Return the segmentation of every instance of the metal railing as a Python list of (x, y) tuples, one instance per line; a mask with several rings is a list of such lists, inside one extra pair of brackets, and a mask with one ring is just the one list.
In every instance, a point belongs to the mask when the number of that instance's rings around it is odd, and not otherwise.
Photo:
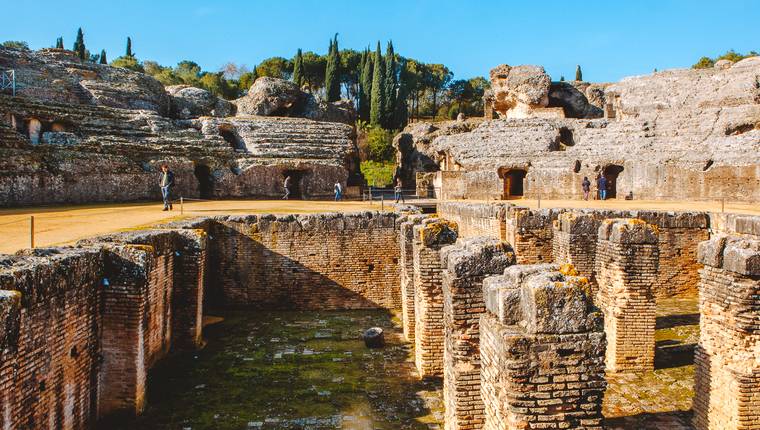
[(7, 89), (11, 89), (12, 95), (15, 96), (16, 94), (16, 75), (15, 70), (11, 69), (11, 70), (0, 71), (0, 91), (3, 91)]

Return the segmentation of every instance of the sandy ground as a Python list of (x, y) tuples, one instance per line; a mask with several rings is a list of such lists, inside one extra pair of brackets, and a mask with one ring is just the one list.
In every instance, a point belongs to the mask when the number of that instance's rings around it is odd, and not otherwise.
[[(221, 200), (217, 201), (189, 202), (184, 204), (184, 214), (180, 214), (179, 205), (175, 205), (173, 212), (162, 212), (160, 203), (139, 203), (38, 207), (0, 210), (0, 253), (12, 253), (30, 246), (30, 215), (35, 217), (35, 246), (40, 247), (69, 244), (81, 239), (107, 233), (147, 227), (173, 220), (206, 215), (257, 213), (309, 213), (339, 211), (354, 211), (380, 208), (379, 201), (371, 205), (364, 202), (350, 202), (283, 200)], [(720, 202), (682, 202), (613, 200), (601, 201), (559, 200), (541, 200), (540, 207), (545, 208), (563, 207), (580, 208), (677, 210), (694, 210), (751, 214), (760, 215), (760, 204), (726, 203), (723, 208)], [(535, 200), (522, 199), (509, 201), (515, 204), (538, 208), (539, 202)], [(385, 204), (385, 210), (389, 210), (391, 205)]]
[[(147, 227), (179, 219), (210, 215), (261, 213), (308, 213), (341, 211), (380, 210), (380, 204), (376, 201), (373, 206), (363, 202), (350, 202), (282, 200), (222, 200), (218, 201), (188, 202), (184, 204), (184, 214), (181, 214), (179, 205), (174, 205), (174, 211), (163, 212), (161, 203), (140, 203), (38, 207), (0, 210), (0, 253), (12, 253), (30, 246), (30, 216), (34, 216), (35, 228), (35, 246), (41, 247), (70, 244), (84, 238), (114, 232)], [(386, 205), (385, 210), (392, 209)]]

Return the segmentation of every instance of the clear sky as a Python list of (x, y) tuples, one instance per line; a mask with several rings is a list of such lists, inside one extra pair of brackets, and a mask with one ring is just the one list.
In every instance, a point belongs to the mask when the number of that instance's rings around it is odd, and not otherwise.
[(86, 46), (94, 53), (105, 47), (110, 59), (123, 54), (127, 35), (133, 38), (133, 49), (140, 60), (153, 59), (166, 66), (185, 59), (196, 61), (206, 70), (215, 70), (228, 61), (252, 65), (269, 56), (292, 57), (297, 48), (325, 53), (329, 38), (337, 31), (341, 48), (361, 49), (371, 43), (392, 39), (397, 53), (429, 63), (442, 63), (450, 67), (457, 79), (488, 74), (488, 69), (500, 64), (542, 64), (554, 79), (574, 77), (575, 64), (582, 65), (585, 81), (615, 81), (625, 76), (648, 73), (652, 70), (691, 66), (701, 55), (715, 56), (731, 48), (739, 52), (760, 51), (760, 0), (704, 0), (534, 1), (464, 0), (412, 1), (320, 0), (176, 1), (96, 1), (38, 0), (7, 3), (5, 11), (13, 16), (1, 20), (0, 40), (26, 40), (33, 49), (52, 46), (59, 35), (70, 49), (79, 25), (84, 29)]

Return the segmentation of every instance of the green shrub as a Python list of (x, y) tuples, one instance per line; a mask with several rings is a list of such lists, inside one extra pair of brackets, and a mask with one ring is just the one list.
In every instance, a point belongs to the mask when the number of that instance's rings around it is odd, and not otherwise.
[(393, 136), (393, 132), (389, 130), (385, 130), (379, 127), (373, 127), (368, 131), (367, 141), (370, 158), (370, 160), (377, 161), (389, 161), (393, 159), (394, 152), (392, 144)]
[(369, 186), (378, 187), (386, 187), (392, 185), (393, 177), (395, 170), (395, 163), (390, 161), (385, 161), (379, 162), (370, 160), (361, 162), (360, 169), (366, 180)]
[(142, 64), (134, 57), (128, 56), (122, 56), (112, 61), (110, 65), (113, 67), (118, 67), (127, 69), (132, 70), (138, 72), (144, 73), (144, 69)]

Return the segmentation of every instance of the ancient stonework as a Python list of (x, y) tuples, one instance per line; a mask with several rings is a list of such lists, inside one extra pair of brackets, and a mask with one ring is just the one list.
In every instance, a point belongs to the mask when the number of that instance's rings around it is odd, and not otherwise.
[(441, 252), (443, 271), (444, 351), (444, 399), (446, 410), (445, 429), (450, 430), (460, 430), (481, 429), (485, 419), (483, 403), (480, 394), (480, 316), (485, 310), (482, 283), (484, 277), (503, 273), (504, 269), (514, 263), (514, 254), (508, 244), (494, 238), (475, 237), (458, 240), (456, 244), (445, 247)]
[(424, 220), (421, 224), (413, 226), (414, 241), (413, 246), (414, 284), (415, 304), (415, 328), (414, 343), (415, 363), (420, 377), (443, 377), (443, 360), (444, 338), (442, 276), (443, 269), (440, 254), (441, 248), (457, 241), (457, 225), (447, 221), (433, 218)]
[(598, 305), (604, 313), (604, 327), (607, 338), (606, 365), (609, 371), (621, 373), (654, 370), (656, 306), (654, 290), (657, 277), (659, 253), (657, 228), (639, 219), (607, 219), (599, 227), (596, 251), (596, 279), (599, 285)]
[(415, 332), (415, 299), (414, 276), (414, 227), (422, 222), (426, 218), (421, 215), (410, 215), (405, 221), (400, 224), (400, 234), (399, 238), (400, 250), (400, 257), (399, 261), (400, 271), (401, 295), (401, 303), (403, 332), (407, 341), (414, 342)]
[(596, 290), (595, 273), (596, 249), (598, 230), (602, 219), (593, 213), (586, 213), (566, 212), (559, 215), (558, 219), (553, 222), (553, 258), (555, 263), (572, 265), (580, 276), (586, 277), (592, 285), (592, 290)]
[(695, 352), (695, 372), (694, 425), (697, 430), (747, 430), (760, 428), (760, 323), (758, 309), (760, 302), (760, 239), (747, 237), (719, 235), (699, 245), (699, 259), (704, 265), (700, 287), (700, 340)]
[(602, 328), (602, 314), (593, 304), (587, 279), (562, 274), (556, 265), (520, 265), (507, 268), (504, 275), (486, 278), (483, 282), (483, 293), (487, 310), (480, 318), (481, 393), (485, 408), (484, 430), (525, 429), (602, 429), (602, 401), (606, 385), (604, 374), (605, 337)]

